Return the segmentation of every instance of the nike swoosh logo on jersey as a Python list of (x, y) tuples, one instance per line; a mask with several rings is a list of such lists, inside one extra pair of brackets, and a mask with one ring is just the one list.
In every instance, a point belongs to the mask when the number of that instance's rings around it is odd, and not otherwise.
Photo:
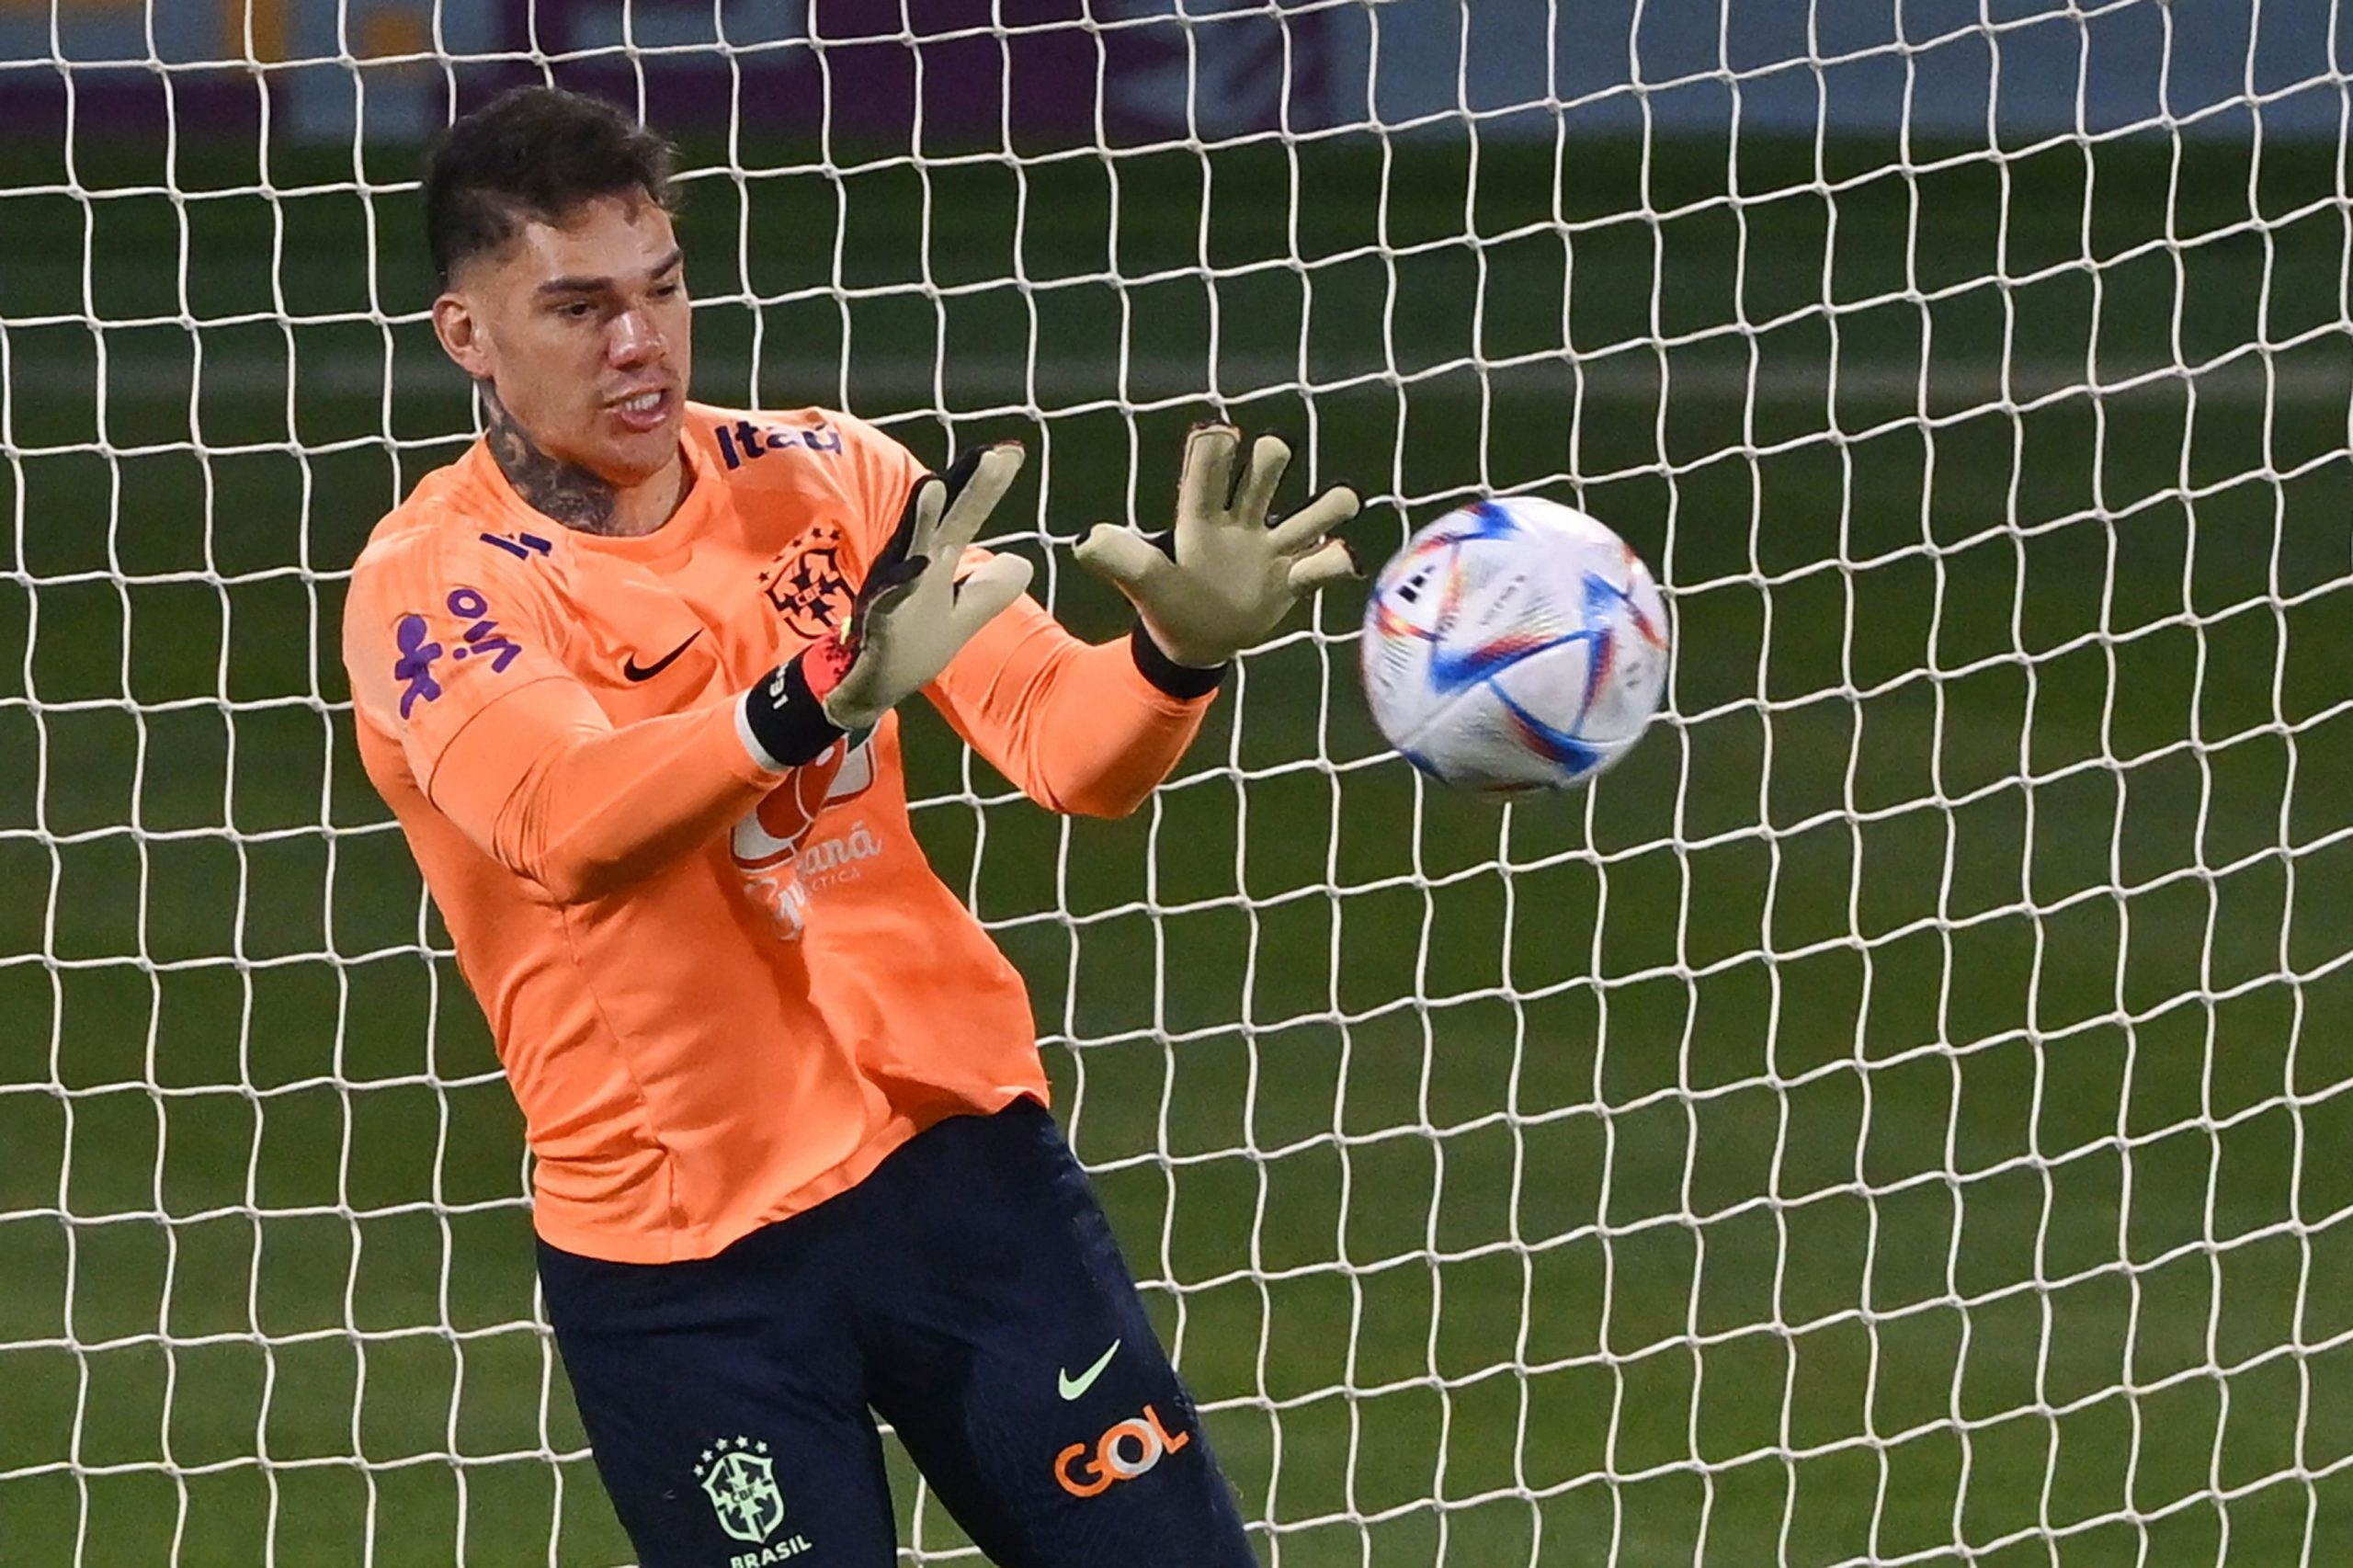
[(1122, 1341), (1115, 1340), (1097, 1360), (1077, 1378), (1074, 1379), (1064, 1370), (1058, 1369), (1058, 1389), (1062, 1399), (1066, 1402), (1076, 1400), (1086, 1393), (1107, 1367), (1120, 1347)]
[(640, 682), (658, 676), (680, 657), (701, 633), (698, 631), (668, 653), (649, 665), (642, 666), (637, 664), (632, 653), (624, 664), (623, 674), (631, 682)]

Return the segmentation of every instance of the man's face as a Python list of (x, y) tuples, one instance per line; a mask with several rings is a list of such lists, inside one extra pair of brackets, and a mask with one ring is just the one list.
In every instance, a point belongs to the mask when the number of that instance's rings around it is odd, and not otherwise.
[(502, 249), (461, 263), (434, 311), (444, 349), (471, 375), (489, 381), (508, 415), (549, 458), (578, 465), (618, 487), (643, 483), (676, 461), (690, 369), (689, 309), (679, 248), (669, 214), (642, 196), (610, 196), (585, 201), (555, 224), (528, 222)]

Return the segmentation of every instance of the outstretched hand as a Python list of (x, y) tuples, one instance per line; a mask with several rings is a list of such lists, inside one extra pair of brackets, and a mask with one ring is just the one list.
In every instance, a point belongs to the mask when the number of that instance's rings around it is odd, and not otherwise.
[(1263, 434), (1249, 443), (1245, 457), (1240, 431), (1231, 425), (1197, 425), (1187, 440), (1178, 493), (1171, 556), (1129, 528), (1099, 523), (1077, 547), (1078, 562), (1117, 586), (1134, 605), (1147, 635), (1175, 664), (1205, 669), (1221, 666), (1269, 634), (1302, 597), (1326, 584), (1357, 575), (1346, 545), (1328, 535), (1359, 510), (1359, 497), (1347, 485), (1330, 487), (1302, 509), (1269, 525), (1267, 509), (1292, 454), (1281, 437)]
[(886, 711), (938, 676), (963, 644), (1026, 590), (1032, 572), (1029, 562), (1017, 556), (995, 555), (957, 576), (964, 552), (1022, 466), (1023, 449), (1008, 441), (966, 454), (945, 475), (926, 474), (912, 490), (896, 529), (866, 574), (843, 632), (812, 647), (810, 671), (810, 686), (833, 724), (852, 732), (871, 728)]

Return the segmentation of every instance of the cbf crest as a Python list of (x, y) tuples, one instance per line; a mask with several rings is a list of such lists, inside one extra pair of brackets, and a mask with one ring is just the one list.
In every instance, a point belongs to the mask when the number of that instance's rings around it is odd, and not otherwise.
[(812, 640), (840, 632), (846, 627), (854, 597), (842, 564), (843, 529), (832, 523), (819, 523), (794, 540), (769, 562), (757, 580), (771, 604), (793, 635)]
[(727, 1536), (751, 1544), (764, 1541), (783, 1523), (785, 1503), (776, 1483), (767, 1444), (739, 1436), (720, 1440), (703, 1453), (694, 1471)]

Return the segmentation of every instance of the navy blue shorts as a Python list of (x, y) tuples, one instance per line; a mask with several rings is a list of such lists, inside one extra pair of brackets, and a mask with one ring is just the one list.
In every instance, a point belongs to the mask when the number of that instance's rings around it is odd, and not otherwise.
[(645, 1568), (894, 1568), (895, 1528), (873, 1411), (888, 1420), (953, 1517), (999, 1568), (1098, 1568), (1123, 1563), (1245, 1568), (1255, 1561), (1194, 1407), (1161, 1347), (1087, 1180), (1044, 1108), (1026, 1099), (993, 1116), (959, 1116), (917, 1135), (850, 1191), (744, 1239), (712, 1259), (662, 1265), (617, 1264), (539, 1246), (546, 1305), (602, 1479)]

